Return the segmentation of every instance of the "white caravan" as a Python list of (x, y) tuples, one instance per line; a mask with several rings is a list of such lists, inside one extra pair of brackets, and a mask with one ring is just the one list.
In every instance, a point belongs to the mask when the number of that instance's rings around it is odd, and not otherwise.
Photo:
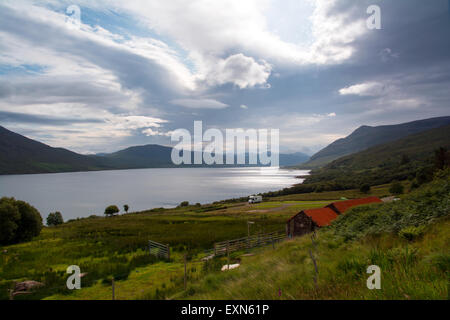
[(263, 201), (262, 196), (255, 195), (251, 195), (253, 196), (250, 196), (248, 201), (250, 204), (255, 203), (261, 203)]

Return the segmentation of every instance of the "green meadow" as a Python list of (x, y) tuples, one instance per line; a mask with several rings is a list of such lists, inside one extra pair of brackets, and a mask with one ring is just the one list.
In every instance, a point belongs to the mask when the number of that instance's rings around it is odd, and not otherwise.
[[(116, 299), (358, 299), (410, 299), (418, 298), (437, 299), (446, 298), (449, 261), (448, 242), (449, 227), (448, 214), (449, 178), (441, 177), (438, 181), (402, 197), (402, 201), (358, 208), (341, 217), (329, 228), (320, 229), (314, 246), (309, 236), (283, 242), (270, 247), (255, 249), (249, 255), (244, 252), (233, 252), (230, 256), (211, 259), (206, 262), (201, 260), (216, 242), (247, 236), (247, 221), (253, 221), (249, 231), (253, 234), (284, 230), (286, 220), (303, 209), (322, 207), (343, 197), (356, 198), (373, 195), (384, 196), (390, 195), (386, 185), (374, 187), (368, 195), (357, 190), (337, 191), (276, 197), (262, 203), (252, 205), (227, 201), (202, 206), (198, 205), (168, 209), (158, 209), (110, 217), (93, 217), (71, 221), (56, 227), (45, 227), (39, 236), (28, 242), (1, 248), (0, 273), (0, 299), (9, 299), (9, 292), (15, 282), (30, 280), (42, 282), (46, 285), (31, 294), (15, 296), (14, 300), (31, 299), (112, 299), (112, 279), (114, 279)], [(390, 273), (383, 273), (383, 290), (371, 291), (364, 286), (367, 276), (364, 269), (370, 264), (378, 264)], [(79, 265), (83, 274), (81, 290), (68, 290), (66, 286), (67, 275), (66, 270), (69, 265)], [(148, 254), (148, 239), (170, 245), (171, 256), (169, 261), (162, 260)], [(310, 248), (318, 260), (319, 270), (317, 284), (313, 282), (314, 274), (313, 263), (309, 255)], [(229, 262), (242, 264), (237, 270), (223, 272), (219, 269)], [(184, 291), (184, 255), (187, 259), (187, 287)]]

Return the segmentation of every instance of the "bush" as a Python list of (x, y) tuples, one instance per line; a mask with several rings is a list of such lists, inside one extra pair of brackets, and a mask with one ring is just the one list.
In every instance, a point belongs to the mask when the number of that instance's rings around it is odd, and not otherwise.
[(58, 212), (50, 213), (46, 219), (48, 227), (49, 226), (56, 226), (64, 223), (64, 221), (61, 213), (57, 211)]
[(18, 201), (13, 198), (2, 198), (0, 201), (0, 244), (4, 245), (22, 242), (31, 240), (35, 236), (39, 235), (42, 228), (42, 218), (38, 210), (27, 203), (22, 201)]
[(105, 209), (104, 215), (105, 213), (105, 215), (109, 215), (111, 216), (119, 212), (120, 211), (118, 207), (115, 205), (111, 205), (109, 206)]
[(188, 201), (184, 201), (180, 203), (182, 204), (178, 205), (181, 207), (185, 207), (189, 206), (189, 202)]
[(404, 192), (404, 187), (401, 183), (396, 181), (397, 182), (393, 182), (389, 190), (389, 192), (390, 192), (395, 195), (403, 194)]
[(425, 228), (424, 226), (414, 227), (415, 226), (411, 226), (403, 229), (399, 232), (399, 236), (409, 241), (413, 241), (419, 238), (424, 234)]

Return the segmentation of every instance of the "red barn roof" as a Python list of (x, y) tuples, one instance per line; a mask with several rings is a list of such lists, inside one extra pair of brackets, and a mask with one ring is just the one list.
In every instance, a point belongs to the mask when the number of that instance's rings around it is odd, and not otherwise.
[(374, 203), (380, 203), (383, 201), (377, 197), (367, 197), (369, 198), (356, 199), (337, 202), (332, 203), (325, 208), (328, 208), (333, 209), (336, 213), (340, 214), (344, 213), (349, 209), (355, 206)]
[(338, 216), (332, 209), (328, 208), (318, 208), (316, 209), (312, 209), (301, 211), (303, 212), (308, 216), (320, 227), (326, 226), (330, 225), (332, 221), (336, 219)]

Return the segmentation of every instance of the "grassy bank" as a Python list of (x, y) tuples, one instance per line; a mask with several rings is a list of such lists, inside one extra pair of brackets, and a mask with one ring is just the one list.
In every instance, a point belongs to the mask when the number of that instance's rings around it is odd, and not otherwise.
[[(241, 262), (242, 266), (237, 270), (223, 273), (218, 270), (227, 262), (227, 258), (217, 258), (207, 263), (201, 261), (205, 250), (212, 248), (214, 242), (247, 236), (247, 221), (256, 222), (251, 227), (251, 234), (284, 230), (286, 219), (303, 209), (321, 207), (341, 197), (356, 198), (368, 196), (357, 190), (325, 192), (277, 197), (260, 204), (225, 202), (201, 206), (190, 206), (173, 209), (156, 209), (109, 218), (93, 217), (73, 221), (57, 227), (44, 228), (40, 236), (29, 242), (1, 248), (0, 273), (0, 299), (8, 299), (8, 291), (17, 281), (32, 280), (43, 282), (46, 286), (33, 294), (15, 297), (18, 299), (112, 299), (111, 279), (115, 279), (116, 299), (189, 299), (193, 298), (220, 299), (279, 299), (279, 288), (283, 299), (384, 298), (445, 298), (449, 261), (448, 243), (449, 225), (448, 219), (449, 197), (448, 177), (439, 180), (403, 197), (403, 201), (356, 209), (338, 219), (332, 228), (323, 229), (318, 233), (317, 246), (313, 248), (309, 236), (279, 244), (276, 249), (257, 249), (254, 256), (244, 256), (240, 253), (233, 253), (230, 258), (231, 262)], [(369, 264), (379, 264), (383, 271), (383, 291), (369, 291), (365, 286), (366, 275), (365, 270)], [(66, 289), (66, 268), (70, 265), (80, 265), (82, 273), (88, 273), (82, 280), (82, 290), (70, 291)], [(171, 261), (161, 261), (147, 254), (147, 243), (148, 239), (171, 245)], [(319, 264), (319, 277), (316, 289), (313, 280), (314, 270), (308, 249), (313, 250)], [(389, 196), (388, 185), (373, 187), (368, 195)], [(188, 290), (184, 292), (184, 254), (188, 255)]]
[[(331, 227), (320, 230), (314, 244), (309, 235), (283, 243), (276, 249), (263, 249), (252, 257), (243, 257), (241, 267), (235, 271), (210, 273), (200, 282), (192, 285), (183, 297), (187, 299), (448, 299), (448, 288), (450, 272), (450, 178), (444, 175), (429, 184), (405, 197), (402, 201), (383, 204), (357, 207), (339, 218)], [(382, 290), (368, 290), (366, 283), (368, 276), (366, 270), (369, 265), (378, 265), (382, 271)], [(316, 285), (314, 281), (315, 271), (310, 251), (317, 261), (319, 272)]]

